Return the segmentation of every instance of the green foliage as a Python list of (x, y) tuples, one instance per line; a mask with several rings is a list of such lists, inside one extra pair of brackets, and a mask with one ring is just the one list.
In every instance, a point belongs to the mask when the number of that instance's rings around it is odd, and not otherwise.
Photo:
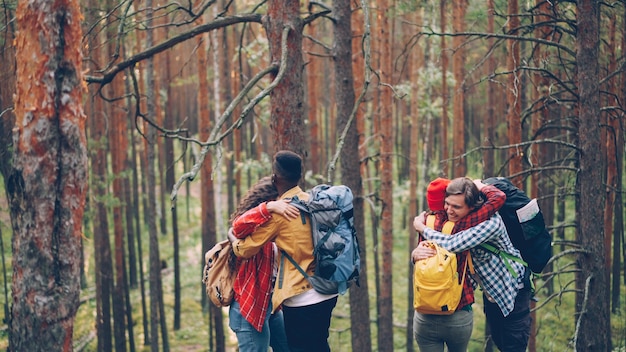
[(236, 163), (235, 169), (243, 174), (271, 175), (272, 158), (266, 153), (262, 153), (259, 161), (253, 158), (247, 158)]

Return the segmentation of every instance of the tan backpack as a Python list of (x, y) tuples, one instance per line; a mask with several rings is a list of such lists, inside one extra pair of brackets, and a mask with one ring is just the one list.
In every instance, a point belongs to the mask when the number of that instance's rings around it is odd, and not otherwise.
[(206, 252), (205, 257), (205, 264), (203, 272), (203, 278), (202, 282), (205, 284), (207, 295), (214, 304), (219, 307), (229, 306), (232, 302), (234, 297), (233, 285), (237, 274), (234, 263), (235, 259), (231, 244), (228, 240), (224, 240), (215, 244), (213, 248)]

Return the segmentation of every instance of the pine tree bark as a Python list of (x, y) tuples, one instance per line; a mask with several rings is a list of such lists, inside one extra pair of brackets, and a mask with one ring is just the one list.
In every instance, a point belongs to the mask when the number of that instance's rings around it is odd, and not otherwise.
[[(466, 160), (462, 156), (465, 152), (465, 89), (465, 68), (464, 70), (465, 59), (464, 36), (454, 36), (452, 40), (454, 51), (452, 59), (453, 71), (453, 75), (456, 82), (453, 97), (453, 161), (452, 177), (458, 177), (465, 176), (467, 171)], [(454, 33), (463, 33), (466, 27), (465, 18), (468, 4), (468, 0), (453, 1), (453, 22), (452, 24)], [(446, 138), (441, 143), (447, 143)]]
[[(337, 104), (337, 130), (341, 135), (349, 122), (348, 130), (343, 141), (340, 157), (342, 183), (350, 187), (354, 195), (354, 212), (361, 215), (354, 217), (355, 222), (363, 222), (363, 210), (362, 179), (360, 173), (360, 162), (358, 150), (358, 137), (356, 122), (356, 116), (352, 117), (355, 101), (355, 93), (354, 74), (352, 64), (352, 45), (351, 6), (350, 2), (339, 0), (333, 0), (334, 26), (334, 44), (333, 49), (335, 84), (335, 100)], [(361, 274), (360, 285), (350, 288), (350, 307), (352, 351), (371, 351), (371, 336), (367, 274), (366, 245), (364, 233), (362, 231), (358, 236), (361, 252)]]
[[(391, 109), (392, 103), (392, 91), (384, 85), (392, 82), (392, 74), (393, 68), (390, 55), (382, 54), (380, 58), (380, 103), (378, 107), (380, 124), (380, 142), (381, 158), (379, 174), (381, 179), (380, 188), (380, 195), (382, 203), (381, 220), (381, 239), (382, 245), (381, 249), (382, 266), (380, 294), (378, 298), (379, 315), (378, 328), (378, 350), (382, 352), (394, 350), (393, 339), (388, 338), (393, 335), (393, 292), (392, 288), (393, 278), (392, 256), (393, 252), (393, 186), (394, 154), (393, 117)], [(381, 42), (379, 48), (381, 53), (391, 53), (391, 43), (393, 36), (389, 31), (390, 27), (388, 15), (391, 7), (389, 0), (377, 2), (379, 10), (377, 25)]]
[[(364, 104), (356, 107), (354, 121), (357, 137), (354, 143), (357, 153), (345, 157), (349, 163), (354, 162), (354, 158), (360, 161), (355, 167), (361, 180), (361, 186), (353, 188), (355, 195), (354, 203), (355, 227), (360, 245), (362, 249), (361, 258), (362, 275), (367, 278), (368, 269), (366, 231), (365, 227), (364, 190), (362, 179), (363, 172), (367, 167), (361, 161), (365, 153), (365, 148), (361, 149), (364, 139), (365, 111)], [(363, 45), (364, 12), (362, 8), (352, 7), (351, 23), (352, 41), (351, 40), (352, 54), (353, 85), (358, 94), (362, 94), (364, 88), (365, 72)], [(367, 352), (372, 351), (371, 328), (369, 323), (370, 317), (369, 309), (362, 311), (351, 312), (352, 336), (351, 334), (352, 350)], [(350, 294), (350, 306), (369, 307), (369, 283), (361, 283), (363, 289), (354, 294)], [(347, 150), (354, 152), (353, 148)]]
[[(495, 151), (488, 148), (495, 144), (495, 130), (496, 126), (495, 111), (496, 102), (495, 95), (496, 83), (491, 80), (487, 81), (487, 115), (484, 124), (483, 144), (486, 148), (483, 152), (483, 175), (485, 178), (490, 177), (495, 175)], [(487, 33), (494, 33), (494, 19), (495, 15), (494, 0), (487, 0), (487, 14), (488, 18)], [(488, 56), (487, 63), (487, 74), (490, 75), (495, 73), (496, 67), (496, 60), (493, 54)], [(489, 48), (493, 47), (495, 42), (495, 38), (490, 38), (487, 40)]]
[[(201, 196), (202, 240), (202, 254), (206, 253), (217, 241), (215, 211), (215, 195), (212, 176), (213, 169), (212, 164), (212, 154), (207, 152), (200, 174), (201, 179), (204, 187), (201, 188)], [(197, 99), (199, 114), (199, 135), (201, 140), (207, 140), (210, 134), (212, 128), (211, 117), (211, 112), (209, 108), (209, 89), (207, 64), (207, 47), (208, 35), (205, 35), (203, 39), (199, 44), (198, 57), (198, 64), (199, 86)], [(225, 335), (222, 310), (214, 305), (207, 299), (204, 287), (202, 287), (202, 297), (203, 307), (209, 310), (209, 331), (210, 337), (209, 341), (211, 351), (215, 345), (215, 350), (220, 351), (225, 350)], [(204, 263), (199, 269), (201, 273)]]
[[(157, 225), (155, 221), (158, 219), (156, 210), (157, 206), (156, 188), (157, 172), (155, 166), (158, 156), (156, 149), (157, 141), (155, 128), (144, 122), (145, 134), (144, 140), (146, 167), (145, 171), (147, 199), (147, 218), (153, 221), (148, 221), (149, 249), (149, 275), (150, 317), (150, 345), (151, 351), (155, 352), (159, 351), (159, 335), (161, 335), (163, 343), (163, 349), (168, 350), (168, 340), (165, 317), (163, 315), (163, 295), (161, 281), (161, 264)], [(147, 115), (153, 118), (157, 115), (155, 91), (154, 58), (149, 57), (145, 69), (147, 100)], [(146, 21), (148, 28), (146, 35), (146, 47), (152, 46), (154, 42), (153, 23), (153, 9), (152, 0), (147, 0), (146, 7), (148, 9)]]
[[(123, 217), (124, 211), (123, 199), (125, 191), (123, 187), (122, 174), (124, 172), (126, 145), (123, 145), (124, 139), (120, 138), (126, 133), (125, 112), (119, 106), (109, 103), (108, 126), (105, 130), (108, 134), (111, 168), (113, 175), (112, 194), (117, 201), (112, 205), (114, 242), (114, 276), (112, 298), (113, 318), (114, 324), (115, 350), (122, 352), (126, 351), (125, 285), (124, 281), (125, 273), (125, 254)], [(118, 76), (108, 85), (103, 89), (108, 97), (114, 98), (123, 96), (124, 89), (122, 76)], [(108, 30), (107, 35), (107, 57), (113, 57), (115, 50), (115, 32)], [(112, 1), (107, 1), (107, 7), (111, 10), (114, 6)]]
[[(0, 61), (3, 65), (0, 65), (0, 77), (3, 77), (0, 81), (0, 173), (6, 181), (9, 175), (11, 167), (10, 163), (12, 150), (10, 148), (12, 144), (12, 132), (15, 121), (15, 117), (13, 109), (13, 94), (15, 89), (16, 67), (15, 47), (12, 45), (3, 45), (0, 49)], [(15, 14), (7, 8), (0, 15), (0, 21), (7, 24), (6, 29), (0, 35), (0, 39), (5, 43), (13, 43), (15, 26), (11, 20)]]
[[(319, 114), (319, 104), (318, 99), (320, 92), (320, 77), (322, 68), (318, 58), (314, 55), (309, 55), (306, 67), (307, 73), (306, 77), (307, 85), (307, 97), (308, 95), (307, 108), (308, 123), (310, 134), (310, 157), (308, 170), (309, 168), (314, 175), (324, 173), (322, 160), (327, 160), (327, 155), (322, 155), (321, 151), (328, 150), (322, 146), (322, 140), (320, 131)], [(317, 25), (314, 21), (307, 26), (308, 34), (311, 38), (316, 38), (318, 34)], [(315, 52), (316, 43), (311, 40), (306, 40), (306, 50), (309, 52)]]
[[(418, 194), (417, 190), (425, 188), (419, 185), (424, 184), (427, 180), (420, 181), (418, 174), (420, 131), (420, 122), (423, 118), (420, 111), (418, 102), (414, 100), (410, 106), (410, 110), (408, 116), (410, 116), (410, 123), (408, 127), (410, 133), (409, 164), (409, 204), (408, 209), (409, 219), (413, 216), (418, 214), (423, 207), (423, 201), (418, 200)], [(424, 67), (425, 61), (424, 49), (422, 48), (427, 45), (422, 41), (419, 46), (417, 44), (410, 58), (409, 70), (410, 74), (410, 82), (412, 82), (412, 91), (411, 96), (416, 97), (420, 96), (422, 83), (420, 72)], [(409, 274), (407, 292), (407, 329), (406, 336), (407, 352), (411, 352), (415, 350), (415, 340), (413, 334), (414, 327), (413, 322), (415, 311), (413, 307), (413, 301), (414, 295), (413, 290), (414, 284), (412, 272), (410, 269)], [(409, 235), (408, 250), (409, 256), (412, 251), (417, 245), (417, 233), (412, 226), (408, 226), (409, 230)], [(414, 23), (418, 25), (423, 25), (423, 9), (418, 9), (409, 19), (410, 23)]]
[[(623, 188), (621, 182), (618, 182), (616, 190), (614, 226), (613, 268), (614, 268), (612, 280), (613, 293), (612, 302), (612, 311), (618, 311), (621, 306), (621, 281), (620, 270), (626, 283), (626, 270), (623, 270), (626, 263), (626, 258), (621, 262), (620, 251), (625, 250), (621, 247), (625, 244), (621, 241), (624, 237), (623, 213), (624, 209), (622, 193)], [(614, 119), (612, 123), (613, 129), (616, 136), (616, 145), (618, 146), (615, 157), (617, 162), (617, 180), (622, 180), (623, 175), (624, 155), (624, 119), (626, 115), (623, 111), (618, 118)], [(619, 95), (622, 102), (626, 97), (626, 72), (622, 72), (618, 81), (616, 91)], [(621, 47), (626, 49), (626, 26), (621, 26)], [(626, 18), (626, 8), (623, 8), (621, 19)]]
[(81, 241), (83, 216), (87, 191), (87, 158), (85, 128), (85, 117), (82, 104), (85, 91), (82, 80), (81, 23), (82, 17), (78, 1), (34, 1), (18, 3), (16, 14), (18, 31), (15, 40), (17, 62), (16, 75), (14, 146), (14, 166), (6, 182), (13, 232), (13, 253), (12, 306), (9, 329), (9, 351), (71, 351), (75, 316), (79, 305)]
[[(516, 69), (520, 63), (520, 42), (512, 39), (507, 41), (507, 69), (508, 73), (507, 96), (508, 109), (507, 116), (507, 132), (509, 144), (517, 144), (522, 142), (521, 105), (522, 88), (521, 85), (521, 73)], [(517, 0), (508, 0), (508, 12), (510, 16), (508, 20), (508, 31), (510, 35), (514, 35), (517, 31), (520, 25), (518, 2)], [(522, 161), (523, 153), (520, 153), (521, 148), (510, 148), (509, 165), (508, 171), (510, 175), (514, 175), (519, 174), (522, 170)], [(511, 180), (518, 187), (523, 188), (522, 182), (520, 178), (516, 178)]]
[[(99, 268), (95, 273), (96, 314), (95, 323), (97, 339), (97, 350), (100, 352), (112, 350), (113, 338), (111, 320), (111, 299), (113, 284), (113, 268), (109, 235), (108, 211), (102, 200), (107, 193), (107, 174), (108, 164), (107, 149), (106, 122), (102, 115), (106, 115), (103, 99), (97, 98), (97, 86), (90, 87), (87, 109), (89, 136), (92, 146), (89, 151), (91, 176), (91, 193), (94, 200), (91, 204), (93, 215), (93, 238), (95, 267)], [(89, 37), (89, 44), (93, 49), (91, 53), (92, 57), (105, 58), (106, 52), (97, 45), (93, 45), (98, 37)], [(95, 23), (97, 20), (93, 12), (87, 12), (87, 23)]]
[(307, 140), (305, 133), (307, 132), (304, 123), (305, 112), (303, 78), (302, 36), (303, 20), (299, 17), (300, 9), (300, 0), (269, 0), (268, 5), (268, 11), (263, 23), (267, 34), (270, 51), (271, 62), (279, 62), (282, 54), (281, 41), (284, 26), (289, 26), (290, 30), (287, 39), (287, 67), (283, 78), (270, 94), (271, 115), (270, 126), (274, 140), (274, 151), (286, 149), (297, 153), (303, 157), (304, 165), (308, 164), (308, 146), (302, 142)]
[(599, 35), (600, 3), (592, 0), (578, 0), (577, 5), (577, 22), (576, 55), (578, 71), (579, 113), (578, 133), (580, 153), (580, 165), (576, 184), (577, 194), (577, 220), (579, 218), (578, 241), (586, 253), (579, 258), (580, 273), (576, 277), (577, 298), (576, 302), (577, 320), (574, 342), (576, 351), (611, 351), (611, 339), (608, 280), (604, 256), (606, 252), (603, 227), (597, 225), (598, 219), (602, 219), (605, 200), (602, 183), (597, 181), (602, 179), (602, 171), (606, 165), (605, 156), (601, 154), (600, 138), (601, 128), (597, 117), (600, 113), (599, 88)]

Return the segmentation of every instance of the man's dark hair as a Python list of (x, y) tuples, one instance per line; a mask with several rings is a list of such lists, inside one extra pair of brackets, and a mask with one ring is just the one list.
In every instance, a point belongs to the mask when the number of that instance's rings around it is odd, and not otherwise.
[(273, 168), (274, 173), (278, 176), (283, 178), (286, 181), (294, 184), (298, 183), (302, 175), (302, 158), (297, 154), (291, 151), (283, 150), (278, 152), (274, 155)]

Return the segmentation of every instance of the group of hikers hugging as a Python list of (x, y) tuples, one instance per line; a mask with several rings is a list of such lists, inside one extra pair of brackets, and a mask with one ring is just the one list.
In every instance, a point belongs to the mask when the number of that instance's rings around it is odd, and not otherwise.
[[(483, 308), (493, 341), (501, 351), (526, 351), (531, 326), (530, 305), (533, 294), (531, 271), (510, 237), (500, 212), (508, 196), (497, 187), (482, 180), (461, 177), (453, 179), (437, 178), (428, 185), (426, 196), (429, 210), (414, 217), (412, 221), (420, 242), (410, 255), (414, 270), (415, 309), (413, 333), (420, 351), (466, 351), (472, 334), (475, 290), (483, 291)], [(229, 308), (229, 327), (236, 333), (239, 351), (304, 351), (319, 352), (330, 351), (328, 340), (332, 311), (345, 288), (320, 289), (316, 279), (321, 276), (321, 239), (316, 236), (318, 231), (310, 209), (305, 211), (291, 203), (297, 201), (306, 203), (313, 195), (299, 187), (303, 174), (302, 158), (292, 151), (282, 150), (273, 155), (271, 176), (264, 177), (248, 190), (230, 219), (229, 239), (236, 261), (233, 288), (234, 296)], [(435, 309), (425, 307), (432, 300), (438, 301), (424, 277), (429, 263), (443, 251), (455, 259), (454, 274), (457, 288), (444, 289), (454, 297), (452, 304), (435, 303)], [(347, 247), (357, 248), (356, 259), (356, 272), (345, 279), (349, 285), (358, 279), (358, 242), (333, 245), (337, 253), (350, 253)], [(344, 264), (337, 262), (331, 269), (339, 271)]]

